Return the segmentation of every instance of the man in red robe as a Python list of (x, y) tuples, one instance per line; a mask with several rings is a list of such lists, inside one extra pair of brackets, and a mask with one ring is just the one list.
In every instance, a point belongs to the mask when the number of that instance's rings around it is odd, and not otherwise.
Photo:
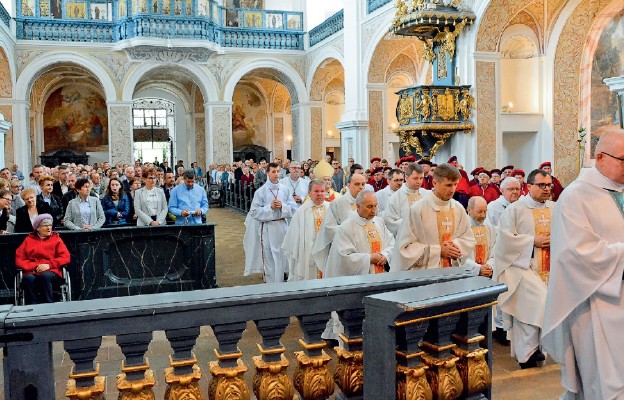
[(433, 174), (431, 173), (431, 169), (432, 163), (428, 160), (422, 159), (417, 162), (423, 167), (424, 175), (423, 180), (421, 186), (421, 187), (425, 189), (430, 190), (433, 188)]
[(469, 197), (468, 190), (469, 192), (469, 181), (467, 173), (462, 169), (458, 168), (458, 160), (456, 156), (451, 156), (447, 162), (458, 169), (461, 175), (461, 177), (459, 181), (455, 192), (453, 198), (458, 201), (459, 201), (466, 209)]
[(486, 201), (488, 203), (495, 200), (500, 197), (500, 193), (494, 184), (490, 183), (491, 173), (485, 169), (481, 169), (478, 175), (479, 184), (470, 187), (469, 192), (470, 197), (474, 197), (478, 196), (483, 197)]
[(388, 184), (387, 180), (384, 175), (384, 171), (382, 167), (379, 167), (371, 172), (371, 177), (367, 183), (371, 185), (376, 193), (377, 192), (385, 188)]
[(523, 196), (527, 195), (529, 193), (529, 189), (527, 184), (524, 179), (525, 177), (525, 173), (522, 169), (517, 169), (512, 172), (512, 176), (518, 179), (519, 180), (521, 185), (520, 190), (520, 195)]

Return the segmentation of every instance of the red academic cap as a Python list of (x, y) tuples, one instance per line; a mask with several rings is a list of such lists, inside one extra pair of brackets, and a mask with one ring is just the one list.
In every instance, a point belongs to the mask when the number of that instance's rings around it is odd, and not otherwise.
[(551, 167), (551, 162), (549, 161), (547, 161), (540, 164), (539, 169), (543, 169), (546, 166)]
[(407, 162), (411, 163), (416, 162), (416, 158), (413, 156), (405, 156), (407, 157), (403, 157), (402, 162)]
[(377, 173), (383, 173), (384, 169), (382, 167), (378, 167), (371, 171), (371, 174), (374, 175)]
[(447, 163), (450, 163), (448, 164), (455, 162), (457, 162), (457, 158), (456, 156), (452, 156), (448, 159)]
[(517, 175), (521, 175), (521, 176), (525, 177), (525, 173), (524, 171), (520, 169), (515, 169), (517, 170), (513, 170), (512, 175), (513, 176)]
[(381, 162), (381, 158), (377, 157), (373, 158), (370, 161), (371, 163), (376, 162)]
[(491, 172), (483, 168), (481, 168), (477, 175), (481, 175), (479, 174), (484, 173), (490, 177), (491, 177)]
[(482, 167), (478, 167), (474, 169), (469, 173), (473, 176), (475, 176), (479, 174), (480, 172), (484, 170), (484, 168)]
[(499, 169), (493, 169), (489, 172), (491, 172), (491, 174), (496, 174), (501, 175), (501, 170)]
[(501, 169), (502, 173), (503, 172), (507, 170), (514, 170), (514, 166), (512, 165), (508, 165), (502, 168)]

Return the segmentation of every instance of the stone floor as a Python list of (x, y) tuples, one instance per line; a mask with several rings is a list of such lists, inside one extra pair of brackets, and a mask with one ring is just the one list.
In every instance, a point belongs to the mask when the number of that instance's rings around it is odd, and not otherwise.
[[(505, 400), (548, 399), (557, 399), (562, 393), (559, 367), (551, 362), (539, 369), (520, 370), (517, 363), (509, 355), (509, 348), (496, 345), (494, 349), (493, 386), (493, 398)], [(216, 222), (217, 280), (221, 287), (262, 283), (260, 276), (242, 277), (244, 267), (244, 254), (242, 250), (242, 239), (244, 232), (244, 216), (235, 212), (223, 209), (216, 208), (209, 211), (209, 220)], [(117, 397), (116, 382), (116, 375), (120, 372), (122, 355), (114, 337), (104, 337), (96, 361), (100, 363), (100, 373), (106, 377), (106, 398), (113, 399)], [(164, 381), (163, 371), (168, 365), (168, 357), (172, 350), (163, 332), (155, 332), (147, 356), (156, 376), (157, 383), (153, 390), (158, 400), (163, 398), (166, 385)], [(208, 363), (216, 359), (213, 350), (217, 344), (210, 327), (202, 327), (194, 350), (203, 373), (200, 384), (206, 400), (209, 377)], [(56, 388), (56, 398), (62, 400), (65, 389), (66, 379), (73, 364), (62, 348), (62, 343), (55, 343), (53, 352), (55, 364)], [(250, 369), (246, 376), (250, 389), (253, 375), (253, 362), (251, 357), (258, 354), (256, 343), (262, 340), (251, 321), (239, 345), (244, 355), (243, 360)], [(297, 339), (302, 335), (294, 318), (281, 341), (286, 347), (291, 366), (288, 373), (291, 378), (294, 371), (294, 362), (292, 353), (299, 350)], [(333, 349), (327, 352), (335, 359)], [(329, 368), (333, 370), (333, 359)], [(0, 392), (0, 399), (4, 398)]]

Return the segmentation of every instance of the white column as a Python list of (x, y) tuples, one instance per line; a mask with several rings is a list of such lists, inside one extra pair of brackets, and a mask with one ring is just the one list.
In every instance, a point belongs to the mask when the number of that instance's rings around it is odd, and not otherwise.
[(133, 102), (107, 102), (109, 119), (109, 152), (110, 162), (114, 165), (118, 163), (124, 163), (133, 164), (133, 127), (132, 112)]
[(5, 159), (5, 136), (7, 131), (11, 128), (12, 124), (4, 119), (4, 115), (0, 113), (0, 165), (2, 168), (7, 167)]
[(292, 159), (299, 161), (307, 159), (311, 156), (311, 135), (310, 130), (311, 110), (310, 112), (311, 104), (309, 103), (300, 103), (291, 105), (292, 119), (292, 135), (293, 139), (292, 144)]
[[(14, 161), (24, 173), (26, 176), (32, 168), (31, 152), (30, 129), (29, 113), (30, 115), (30, 101), (15, 101), (13, 104), (13, 122), (14, 126), (13, 131), (13, 141)], [(40, 162), (37, 159), (35, 163)]]
[(370, 150), (369, 145), (368, 118), (367, 108), (366, 71), (363, 61), (363, 51), (369, 45), (362, 43), (363, 33), (363, 26), (360, 22), (366, 17), (366, 3), (362, 0), (351, 1), (348, 7), (344, 7), (344, 25), (343, 34), (344, 46), (345, 110), (341, 120), (336, 126), (341, 132), (341, 156), (343, 165), (346, 165), (349, 157), (353, 157), (357, 163), (368, 164)]
[(206, 118), (206, 161), (208, 165), (212, 163), (225, 164), (230, 164), (233, 158), (232, 135), (232, 102), (205, 102), (204, 106)]
[(343, 165), (347, 164), (349, 158), (354, 158), (355, 162), (364, 166), (369, 163), (369, 148), (368, 121), (347, 121), (337, 123), (336, 126), (341, 132), (341, 161)]

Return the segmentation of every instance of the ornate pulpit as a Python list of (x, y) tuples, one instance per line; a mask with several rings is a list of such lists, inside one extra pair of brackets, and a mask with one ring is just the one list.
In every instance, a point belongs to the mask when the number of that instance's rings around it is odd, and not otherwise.
[(460, 80), (456, 72), (456, 39), (468, 25), (472, 25), (476, 15), (463, 7), (460, 0), (441, 1), (437, 0), (396, 0), (396, 15), (390, 31), (394, 34), (404, 36), (414, 36), (423, 42), (423, 57), (432, 64), (433, 85), (415, 86), (400, 90), (396, 113), (399, 126), (395, 131), (400, 137), (400, 156), (417, 154), (419, 158), (430, 159), (458, 130), (468, 134), (474, 127), (471, 116), (474, 100), (470, 93), (471, 85), (460, 85)]

